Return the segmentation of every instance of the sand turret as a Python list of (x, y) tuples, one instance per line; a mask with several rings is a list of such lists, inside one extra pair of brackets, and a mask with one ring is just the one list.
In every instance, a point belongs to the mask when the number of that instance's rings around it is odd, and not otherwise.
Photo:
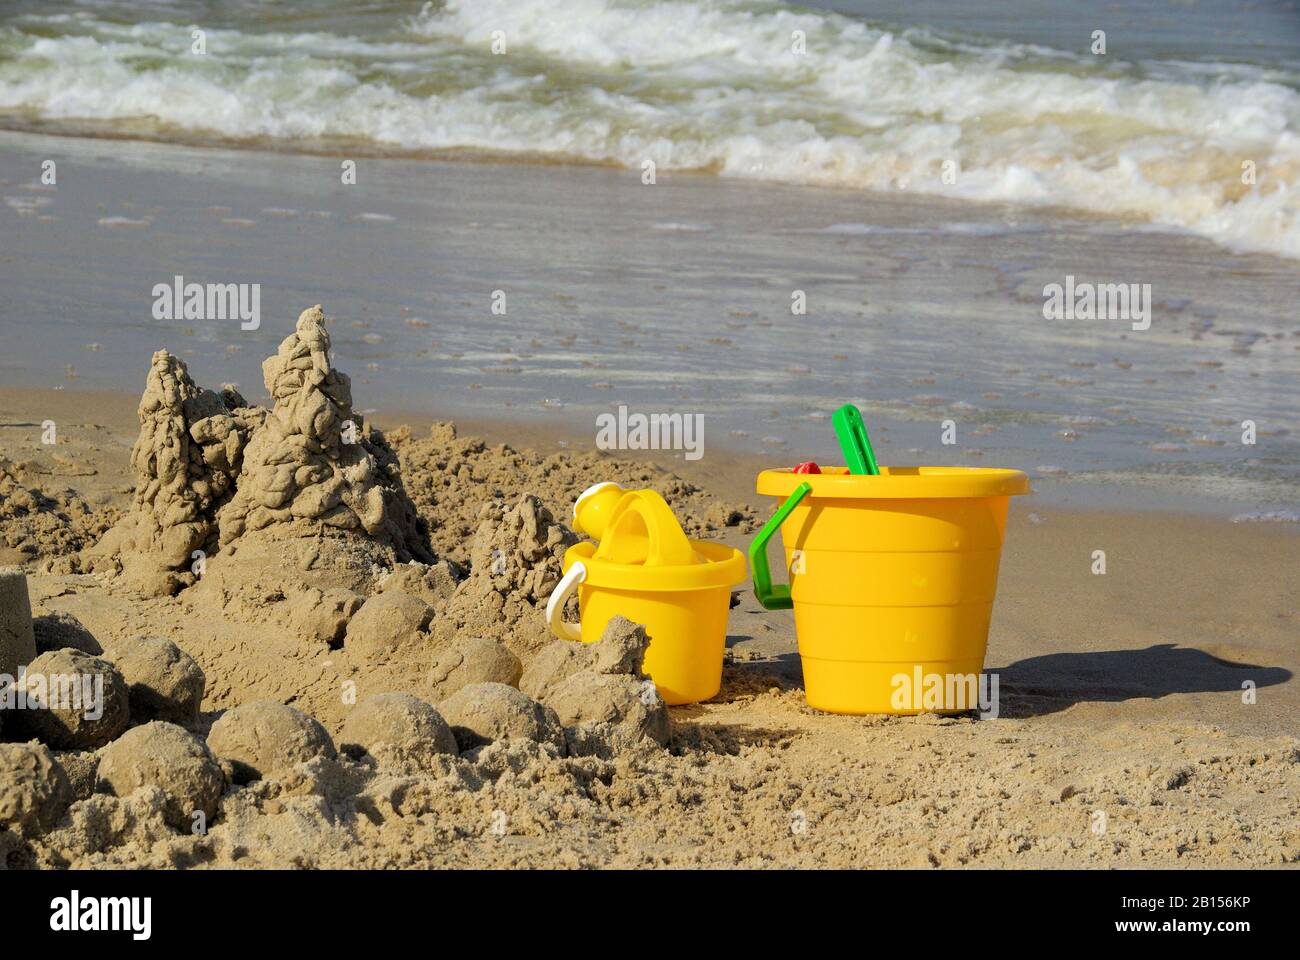
[(399, 560), (430, 559), (417, 531), (415, 509), (401, 488), (396, 458), (378, 435), (366, 428), (352, 410), (350, 379), (330, 365), (330, 339), (319, 304), (301, 313), (293, 332), (263, 364), (264, 383), (275, 404), (247, 446), (232, 500), (219, 512), (220, 540), (223, 547), (249, 532), (265, 530), (279, 524), (320, 525), (366, 535), (393, 549)]
[(216, 531), (216, 511), (231, 497), (244, 446), (264, 412), (253, 408), (230, 386), (218, 393), (195, 385), (184, 362), (163, 349), (153, 355), (145, 390), (138, 409), (141, 429), (130, 458), (138, 479), (135, 496), (136, 550), (157, 550), (164, 565), (188, 565), (192, 551), (211, 545)]
[(217, 511), (232, 497), (245, 446), (266, 412), (250, 406), (232, 386), (217, 392), (197, 386), (183, 361), (165, 350), (154, 353), (139, 407), (140, 431), (132, 450), (131, 463), (137, 477), (133, 509), (84, 555), (80, 567), (100, 572), (124, 573), (143, 594), (174, 593), (199, 550), (206, 555), (217, 550)]

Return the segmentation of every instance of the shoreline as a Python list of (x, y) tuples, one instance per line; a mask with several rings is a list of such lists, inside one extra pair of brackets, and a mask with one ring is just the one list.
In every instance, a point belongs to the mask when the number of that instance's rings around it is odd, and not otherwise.
[[(258, 358), (278, 343), (288, 318), (317, 301), (335, 318), (334, 351), (369, 408), (518, 423), (572, 433), (610, 409), (706, 415), (708, 441), (720, 452), (779, 462), (835, 458), (828, 414), (848, 398), (858, 403), (886, 462), (1017, 466), (1044, 479), (1039, 490), (1086, 498), (1089, 474), (1114, 475), (1111, 492), (1144, 489), (1127, 502), (1203, 510), (1220, 495), (1260, 514), (1300, 503), (1298, 343), (1281, 305), (1294, 284), (1295, 265), (1272, 256), (1225, 254), (1207, 240), (1099, 225), (1077, 217), (1038, 220), (1015, 208), (922, 197), (876, 196), (686, 175), (649, 187), (613, 169), (367, 160), (358, 186), (342, 186), (330, 162), (305, 156), (0, 134), (0, 149), (19, 172), (59, 156), (58, 189), (18, 180), (4, 184), (19, 253), (0, 265), (0, 280), (12, 294), (0, 317), (10, 350), (0, 365), (7, 384), (133, 391), (143, 357), (162, 345), (184, 359), (203, 383), (231, 382), (260, 393)], [(1133, 278), (1154, 283), (1151, 329), (1134, 333), (1126, 321), (1043, 321), (1040, 291), (1068, 276)], [(179, 276), (201, 282), (254, 284), (260, 289), (261, 323), (154, 319), (152, 289)], [(1234, 425), (1248, 418), (1258, 423), (1259, 445), (1243, 447)], [(941, 438), (949, 419), (959, 427), (956, 446)], [(508, 295), (508, 314), (491, 306), (496, 290)], [(796, 313), (793, 297), (803, 292), (808, 312)]]
[[(454, 422), (460, 434), (480, 437), (490, 444), (506, 443), (518, 451), (600, 453), (671, 470), (723, 497), (761, 509), (771, 509), (771, 500), (755, 493), (753, 480), (761, 470), (795, 462), (781, 453), (757, 454), (710, 441), (707, 453), (697, 461), (686, 460), (680, 452), (656, 450), (597, 450), (594, 444), (595, 426), (587, 433), (557, 415), (535, 414), (526, 422), (493, 416), (394, 409), (384, 409), (365, 416), (385, 433), (404, 425), (420, 436), (434, 423)], [(1031, 474), (1031, 495), (1012, 501), (1013, 512), (1030, 513), (1042, 508), (1083, 514), (1092, 513), (1199, 517), (1300, 535), (1300, 518), (1287, 520), (1293, 510), (1279, 509), (1277, 519), (1269, 519), (1267, 510), (1249, 510), (1250, 500), (1200, 495), (1150, 484), (1135, 487), (1084, 478), (1061, 479), (1033, 474), (1032, 468), (1017, 464), (995, 464)], [(94, 410), (93, 429), (107, 428), (119, 438), (134, 437), (137, 397), (125, 391), (54, 389), (37, 390), (5, 385), (0, 388), (0, 444), (25, 430), (36, 440), (38, 419), (44, 415), (82, 420), (86, 411)], [(252, 404), (266, 400), (248, 396)]]
[[(197, 136), (151, 136), (144, 132), (122, 133), (89, 125), (62, 130), (55, 124), (20, 124), (0, 119), (0, 138), (9, 135), (52, 138), (93, 143), (134, 144), (208, 152), (228, 151), (293, 158), (350, 158), (515, 168), (591, 170), (635, 175), (639, 172), (612, 160), (600, 161), (577, 155), (560, 156), (522, 151), (491, 151), (474, 148), (416, 149), (366, 142), (312, 145), (310, 141), (244, 140)], [(1156, 223), (1147, 216), (1114, 216), (1085, 208), (1051, 203), (1038, 203), (926, 193), (919, 194), (824, 183), (794, 183), (786, 181), (727, 177), (707, 168), (673, 169), (657, 174), (665, 180), (721, 181), (741, 187), (751, 185), (759, 191), (771, 188), (812, 192), (876, 203), (909, 200), (960, 211), (985, 211), (1005, 213), (1033, 213), (1045, 219), (1069, 219), (1104, 227), (1147, 229), (1167, 236), (1200, 241), (1231, 255), (1268, 257), (1291, 264), (1296, 259), (1269, 251), (1233, 249), (1174, 224)]]
[[(47, 125), (14, 123), (0, 119), (0, 137), (52, 138), (92, 145), (98, 143), (179, 149), (205, 153), (230, 152), (286, 158), (325, 159), (357, 159), (518, 169), (594, 171), (637, 177), (640, 172), (613, 160), (599, 160), (578, 155), (557, 155), (525, 151), (494, 151), (471, 147), (445, 149), (390, 147), (368, 141), (312, 145), (309, 140), (231, 139), (193, 135), (152, 136), (145, 132), (123, 133), (90, 125), (61, 130), (53, 122)], [(740, 188), (748, 186), (760, 192), (768, 190), (807, 191), (857, 203), (882, 204), (905, 202), (977, 216), (981, 213), (1017, 219), (1028, 214), (1046, 221), (1067, 221), (1089, 224), (1100, 231), (1134, 231), (1204, 244), (1225, 256), (1273, 259), (1288, 265), (1300, 264), (1300, 255), (1290, 256), (1278, 251), (1238, 246), (1199, 234), (1182, 225), (1155, 220), (1149, 215), (1117, 215), (1056, 202), (1035, 202), (1029, 199), (1006, 200), (994, 197), (948, 196), (940, 192), (911, 193), (865, 186), (726, 176), (718, 171), (705, 167), (664, 169), (657, 176), (666, 182), (721, 182)]]

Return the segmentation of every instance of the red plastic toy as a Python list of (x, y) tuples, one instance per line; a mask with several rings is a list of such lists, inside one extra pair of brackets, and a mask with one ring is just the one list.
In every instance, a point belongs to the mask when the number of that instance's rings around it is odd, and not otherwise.
[(800, 463), (792, 469), (795, 474), (819, 474), (822, 472), (816, 462), (810, 461), (806, 461)]

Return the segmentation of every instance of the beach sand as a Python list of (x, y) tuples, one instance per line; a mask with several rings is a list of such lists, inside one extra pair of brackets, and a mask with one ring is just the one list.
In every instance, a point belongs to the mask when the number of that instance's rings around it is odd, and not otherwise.
[[(230, 792), (206, 837), (181, 836), (158, 823), (143, 793), (125, 801), (99, 796), (77, 802), (59, 830), (26, 842), (0, 831), (0, 863), (57, 866), (968, 866), (1285, 865), (1300, 862), (1300, 709), (1294, 575), (1298, 541), (1292, 526), (1153, 512), (1084, 511), (1045, 506), (1028, 497), (1013, 502), (986, 667), (1000, 678), (1000, 716), (842, 717), (815, 712), (805, 705), (791, 616), (762, 611), (745, 588), (730, 621), (723, 691), (709, 703), (673, 708), (670, 745), (593, 757), (554, 759), (526, 741), (495, 745), (440, 777), (400, 776), (347, 763), (303, 765), (293, 773)], [(111, 577), (38, 573), (39, 566), (129, 510), (136, 399), (123, 393), (0, 390), (0, 456), (11, 477), (87, 510), (77, 531), (61, 520), (28, 527), (37, 555), (6, 547), (0, 563), (26, 562), (34, 612), (74, 614), (107, 649), (144, 633), (169, 638), (194, 658), (208, 678), (197, 731), (234, 706), (265, 698), (292, 703), (338, 735), (350, 708), (338, 695), (342, 678), (356, 682), (358, 698), (396, 690), (428, 697), (424, 652), (370, 670), (350, 660), (348, 651), (309, 644), (265, 619), (244, 619), (189, 599), (192, 592), (141, 600)], [(691, 522), (726, 504), (698, 529), (737, 546), (771, 506), (752, 494), (753, 462), (714, 455), (692, 477), (690, 463), (602, 458), (609, 476), (641, 477), (680, 493), (673, 506)], [(563, 520), (577, 479), (565, 466), (520, 469), (511, 452), (489, 444), (476, 455), (466, 481), (447, 498), (472, 510), (484, 496), (533, 492)], [(440, 441), (421, 441), (432, 425), (409, 417), (410, 434), (382, 422), (403, 461), (403, 480), (424, 515), (450, 516), (422, 500)], [(480, 422), (493, 444), (503, 439), (534, 463), (568, 453), (563, 436)], [(40, 423), (58, 421), (59, 444), (40, 445)], [(1108, 554), (1105, 576), (1090, 572), (1096, 548)], [(1242, 702), (1245, 682), (1255, 684), (1255, 703)]]

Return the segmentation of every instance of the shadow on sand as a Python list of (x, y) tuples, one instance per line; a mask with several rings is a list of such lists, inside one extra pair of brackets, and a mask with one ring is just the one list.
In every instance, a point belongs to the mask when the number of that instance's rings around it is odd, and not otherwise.
[(1027, 717), (1054, 713), (1081, 702), (1118, 702), (1133, 699), (1158, 698), (1177, 693), (1241, 692), (1247, 680), (1259, 688), (1284, 683), (1293, 677), (1288, 669), (1226, 661), (1198, 649), (1162, 643), (1144, 649), (1050, 654), (1021, 660), (1004, 667), (989, 667), (987, 672), (999, 674), (1001, 713), (1007, 717)]

